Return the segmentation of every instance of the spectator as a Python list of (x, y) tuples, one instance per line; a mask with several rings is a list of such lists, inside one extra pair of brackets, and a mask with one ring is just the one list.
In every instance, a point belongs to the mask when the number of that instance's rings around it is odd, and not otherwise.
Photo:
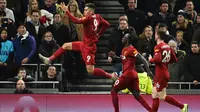
[(167, 25), (163, 23), (160, 23), (158, 27), (158, 30), (164, 31), (166, 34), (164, 40), (165, 43), (167, 43), (171, 40), (175, 40), (175, 38), (171, 35), (169, 35), (169, 33)]
[(169, 6), (168, 1), (164, 0), (160, 3), (160, 10), (152, 16), (150, 23), (150, 24), (154, 29), (156, 25), (156, 24), (161, 23), (163, 23), (167, 25), (170, 30), (171, 28), (171, 23), (175, 20), (175, 16), (174, 14), (169, 12)]
[(8, 18), (10, 20), (7, 22), (12, 23), (10, 22), (15, 22), (15, 20), (14, 16), (13, 11), (7, 8), (7, 1), (5, 0), (0, 0), (0, 13), (5, 13), (5, 18)]
[(13, 43), (11, 41), (7, 40), (7, 30), (5, 29), (1, 29), (0, 44), (0, 78), (1, 76), (0, 80), (5, 81), (8, 77), (9, 79), (9, 74), (7, 74), (7, 73), (9, 69), (9, 65), (12, 63), (14, 54), (13, 51), (14, 53)]
[(139, 40), (136, 45), (137, 50), (147, 59), (148, 59), (149, 55), (153, 55), (155, 43), (153, 35), (153, 28), (150, 26), (146, 26), (144, 29), (143, 33), (140, 35)]
[(200, 13), (198, 14), (197, 14), (196, 18), (196, 22), (194, 24), (194, 32), (198, 29), (200, 28)]
[(22, 80), (18, 80), (16, 86), (16, 90), (13, 92), (16, 94), (32, 94), (33, 92), (32, 91), (27, 89), (24, 81)]
[(176, 35), (177, 49), (180, 50), (182, 50), (188, 52), (189, 51), (188, 44), (189, 43), (185, 42), (184, 38), (183, 40), (183, 35), (184, 35), (183, 31), (178, 31), (177, 30)]
[(23, 80), (24, 82), (28, 82), (36, 80), (35, 79), (29, 75), (27, 75), (27, 73), (26, 69), (21, 67), (22, 68), (19, 68), (17, 76), (13, 77), (15, 78), (10, 78), (6, 80), (16, 82), (19, 80)]
[[(55, 15), (54, 13), (54, 19), (53, 24), (47, 27), (47, 30), (51, 32), (52, 33), (54, 38), (60, 47), (61, 46), (66, 42), (69, 42), (71, 37), (70, 32), (70, 30), (68, 26), (63, 24), (62, 22), (62, 18), (60, 13), (56, 13)], [(64, 34), (66, 35), (63, 35)]]
[(21, 24), (18, 28), (18, 33), (16, 37), (13, 41), (14, 49), (15, 59), (14, 57), (15, 63), (15, 64), (19, 65), (23, 64), (30, 63), (33, 61), (33, 57), (36, 51), (36, 44), (35, 40), (33, 36), (29, 35), (29, 33), (26, 29), (25, 25)]
[(184, 32), (184, 34), (183, 38), (188, 44), (191, 43), (192, 38), (193, 34), (193, 25), (192, 27), (193, 22), (191, 20), (187, 20), (186, 17), (185, 13), (183, 12), (179, 12), (177, 16), (177, 20), (176, 21), (172, 23), (172, 27), (170, 31), (170, 34), (175, 37), (176, 36), (176, 32), (179, 31), (179, 30)]
[(176, 0), (174, 10), (174, 14), (177, 15), (179, 10), (183, 10), (185, 8), (186, 2), (187, 1), (189, 0)]
[[(184, 81), (183, 78), (183, 61), (186, 54), (186, 52), (182, 50), (177, 50), (177, 45), (176, 41), (172, 40), (171, 39), (168, 43), (169, 46), (174, 50), (175, 50), (176, 55), (178, 59), (179, 60), (175, 63), (172, 63), (168, 65), (168, 69), (170, 74), (170, 80), (171, 82), (175, 82)], [(169, 86), (173, 88), (178, 88), (179, 85), (175, 85), (173, 86)]]
[(194, 29), (194, 32), (192, 40), (195, 41), (199, 42), (200, 44), (200, 12), (197, 16), (196, 22), (194, 26), (193, 25)]
[(46, 31), (46, 30), (45, 26), (40, 23), (39, 19), (41, 16), (39, 11), (37, 10), (33, 10), (31, 13), (31, 20), (25, 23), (27, 30), (30, 34), (31, 35), (35, 38), (37, 48), (39, 47), (42, 37)]
[(29, 7), (28, 9), (26, 21), (31, 21), (31, 14), (33, 10), (38, 10), (40, 14), (40, 23), (45, 26), (47, 27), (48, 26), (53, 23), (53, 14), (43, 9), (40, 10), (38, 5), (39, 5), (37, 0), (30, 0), (29, 4), (28, 8)]
[[(137, 41), (137, 36), (134, 28), (129, 26), (128, 24), (127, 17), (126, 15), (121, 15), (119, 18), (119, 25), (115, 28), (112, 30), (109, 40), (108, 45), (109, 52), (115, 52), (116, 55), (119, 56), (121, 55), (121, 52), (124, 46), (123, 47), (121, 40), (122, 42), (122, 38), (126, 33), (130, 32), (131, 35), (135, 37), (133, 43), (134, 47), (136, 45)], [(117, 73), (119, 74), (119, 73), (122, 69), (122, 65), (119, 63), (115, 63), (115, 66), (114, 64)]]
[(200, 77), (199, 72), (200, 74), (200, 68), (199, 64), (200, 62), (199, 43), (195, 41), (194, 40), (191, 44), (191, 53), (187, 53), (185, 58), (184, 60), (184, 64), (183, 64), (184, 66), (183, 71), (184, 69), (183, 74), (184, 72), (184, 78), (185, 80), (183, 81), (189, 82), (193, 82), (194, 86), (192, 87), (195, 89), (200, 89), (200, 85), (196, 83), (200, 82)]
[(56, 13), (56, 5), (54, 1), (55, 0), (41, 0), (39, 1), (40, 5), (40, 9), (43, 9), (53, 14)]
[(192, 1), (190, 0), (186, 2), (186, 6), (184, 11), (186, 12), (187, 16), (188, 19), (193, 21), (193, 23), (197, 21), (196, 20), (197, 13), (194, 9), (194, 5)]
[(128, 0), (128, 10), (125, 11), (126, 16), (127, 14), (128, 20), (128, 24), (131, 26), (135, 28), (137, 35), (141, 34), (142, 33), (144, 28), (146, 25), (147, 20), (145, 19), (147, 19), (144, 13), (141, 11), (135, 8), (136, 6), (135, 0)]
[[(78, 41), (77, 40), (81, 41), (83, 36), (83, 25), (81, 24), (75, 24), (72, 22), (71, 21), (65, 13), (63, 20), (63, 22), (64, 24), (69, 26), (70, 27), (71, 35), (71, 41), (76, 41), (74, 40)], [(84, 17), (83, 16), (81, 12), (80, 12), (78, 4), (75, 0), (71, 0), (68, 5), (67, 4), (68, 9), (72, 15), (78, 18)]]
[[(47, 31), (43, 36), (42, 41), (39, 47), (38, 52), (44, 56), (48, 57), (52, 55), (60, 46), (56, 43), (56, 39), (55, 41), (51, 32)], [(63, 56), (59, 58), (58, 58), (51, 63), (63, 63), (64, 56), (63, 58)]]
[[(57, 77), (56, 74), (57, 76), (56, 67), (54, 66), (49, 66), (47, 70), (47, 74), (42, 76), (40, 79), (40, 81), (58, 81)], [(42, 86), (40, 87), (45, 88), (53, 88), (53, 85), (51, 84), (42, 84)]]

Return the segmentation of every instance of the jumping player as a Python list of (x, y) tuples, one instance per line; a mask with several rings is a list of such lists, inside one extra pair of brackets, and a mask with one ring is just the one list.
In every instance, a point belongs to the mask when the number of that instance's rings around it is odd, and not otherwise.
[(168, 44), (164, 43), (164, 41), (163, 41), (166, 34), (166, 33), (162, 31), (158, 31), (158, 35), (156, 39), (157, 43), (157, 44), (154, 48), (154, 57), (149, 56), (149, 62), (154, 63), (155, 63), (155, 71), (154, 82), (154, 86), (152, 92), (153, 103), (152, 106), (152, 112), (157, 112), (159, 107), (159, 99), (163, 100), (168, 103), (175, 106), (180, 108), (181, 110), (181, 112), (188, 112), (188, 106), (187, 104), (183, 104), (179, 102), (174, 98), (171, 96), (166, 95), (166, 88), (168, 84), (168, 82), (170, 78), (168, 70), (168, 64), (174, 62), (178, 61), (177, 60), (174, 50), (172, 50)]
[(138, 52), (130, 43), (132, 39), (132, 36), (128, 33), (126, 33), (124, 37), (122, 39), (122, 43), (123, 43), (125, 47), (123, 48), (122, 53), (120, 57), (117, 57), (114, 52), (110, 52), (109, 55), (111, 57), (109, 61), (116, 62), (122, 62), (123, 68), (123, 73), (119, 78), (119, 79), (115, 81), (114, 85), (111, 91), (113, 105), (115, 110), (115, 112), (119, 112), (118, 96), (117, 93), (121, 90), (128, 88), (132, 93), (135, 98), (144, 108), (150, 112), (151, 112), (151, 108), (143, 98), (140, 94), (138, 74), (135, 69), (135, 59), (138, 58), (143, 61), (146, 70), (149, 75), (152, 75), (152, 72), (150, 71), (148, 63), (144, 57), (140, 54)]
[[(61, 3), (60, 7), (68, 16), (71, 20), (73, 22), (77, 24), (83, 24), (83, 29), (84, 34), (83, 41), (79, 41), (75, 42), (64, 43), (62, 47), (57, 50), (52, 56), (48, 58), (43, 56), (40, 53), (39, 56), (45, 64), (49, 64), (55, 59), (60, 56), (67, 50), (79, 51), (82, 53), (82, 57), (85, 62), (87, 71), (90, 75), (91, 74), (98, 76), (102, 76), (106, 77), (110, 79), (116, 80), (117, 79), (117, 75), (115, 73), (111, 74), (108, 73), (103, 70), (98, 68), (94, 68), (95, 60), (96, 46), (96, 42), (97, 42), (100, 35), (102, 35), (109, 26), (110, 24), (99, 15), (94, 13), (95, 9), (95, 8), (94, 4), (90, 3), (86, 4), (84, 10), (84, 17), (82, 18), (77, 18), (72, 15), (68, 10), (68, 9), (64, 3)], [(99, 27), (101, 24), (101, 29), (99, 29)]]

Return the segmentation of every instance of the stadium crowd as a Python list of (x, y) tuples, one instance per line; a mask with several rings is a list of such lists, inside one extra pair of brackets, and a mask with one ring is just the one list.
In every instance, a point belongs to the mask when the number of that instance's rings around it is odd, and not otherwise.
[[(27, 81), (39, 80), (48, 81), (60, 80), (56, 76), (56, 68), (53, 66), (48, 67), (45, 72), (47, 74), (36, 79), (28, 75), (21, 75), (26, 73), (26, 69), (22, 68), (21, 65), (26, 64), (37, 64), (41, 63), (38, 54), (41, 54), (46, 57), (50, 56), (61, 46), (66, 42), (77, 41), (81, 41), (83, 38), (83, 25), (79, 24), (74, 24), (60, 8), (59, 5), (61, 2), (65, 2), (71, 14), (76, 17), (83, 17), (84, 4), (93, 1), (87, 0), (20, 0), (20, 4), (18, 0), (0, 0), (0, 76), (0, 80), (3, 81), (7, 80), (12, 81), (18, 81), (24, 83), (22, 80)], [(200, 2), (197, 0), (168, 0), (170, 1), (162, 0), (118, 0), (120, 4), (124, 7), (124, 14), (120, 15), (117, 26), (110, 32), (109, 44), (108, 45), (109, 52), (114, 51), (118, 57), (119, 56), (124, 46), (121, 42), (122, 37), (127, 33), (134, 37), (132, 44), (146, 59), (154, 53), (154, 46), (156, 45), (155, 38), (157, 35), (157, 30), (163, 30), (167, 34), (164, 40), (167, 43), (175, 50), (178, 58), (178, 62), (169, 65), (169, 70), (171, 77), (170, 81), (179, 82), (193, 82), (194, 84), (193, 88), (200, 88), (200, 86), (197, 84), (200, 80), (200, 66), (198, 66), (200, 61), (199, 47), (200, 37)], [(87, 72), (82, 58), (79, 52), (67, 51), (65, 54), (52, 62), (53, 64), (58, 63), (62, 64), (64, 68), (60, 70), (65, 74), (63, 80), (69, 79), (73, 82), (83, 78)], [(121, 64), (113, 64), (119, 74), (121, 70)], [(42, 85), (42, 87), (50, 87), (50, 85)]]

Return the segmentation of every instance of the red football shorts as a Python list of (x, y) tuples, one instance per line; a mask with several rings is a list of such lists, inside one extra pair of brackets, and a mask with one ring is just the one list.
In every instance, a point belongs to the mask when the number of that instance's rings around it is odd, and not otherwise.
[(129, 88), (127, 89), (135, 91), (140, 91), (139, 86), (139, 81), (137, 72), (136, 72), (132, 70), (128, 70), (124, 72), (118, 79), (118, 80), (115, 81), (113, 88), (118, 91), (122, 90), (126, 88)]
[(84, 42), (76, 41), (78, 42), (72, 42), (72, 50), (75, 51), (80, 51), (82, 55), (82, 57), (86, 65), (95, 65), (95, 57), (96, 49), (96, 45), (92, 46), (86, 46), (82, 43)]
[(162, 91), (164, 88), (168, 87), (169, 78), (163, 77), (159, 78), (156, 78), (154, 81), (154, 87), (156, 87), (157, 91), (158, 92)]

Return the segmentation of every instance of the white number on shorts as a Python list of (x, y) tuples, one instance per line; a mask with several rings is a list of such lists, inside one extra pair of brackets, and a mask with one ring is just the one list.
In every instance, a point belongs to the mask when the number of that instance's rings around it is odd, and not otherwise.
[(119, 84), (119, 80), (116, 80), (114, 85), (118, 85)]
[(87, 62), (90, 62), (91, 56), (88, 55), (87, 58)]
[(98, 23), (96, 19), (95, 18), (93, 22), (94, 26), (94, 31), (98, 30), (97, 29)]
[(164, 50), (162, 53), (162, 54), (164, 57), (162, 61), (162, 62), (166, 63), (164, 62), (169, 62), (171, 57), (171, 52), (169, 51)]

